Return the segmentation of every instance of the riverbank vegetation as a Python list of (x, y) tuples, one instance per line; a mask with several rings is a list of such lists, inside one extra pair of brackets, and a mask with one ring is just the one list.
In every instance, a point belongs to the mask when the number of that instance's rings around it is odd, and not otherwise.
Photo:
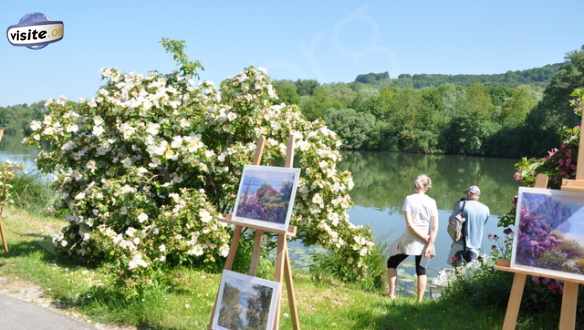
[[(509, 201), (510, 211), (500, 219), (498, 224), (504, 231), (504, 237), (489, 235), (493, 245), (493, 256), (490, 261), (470, 269), (466, 269), (464, 274), (450, 283), (449, 288), (445, 293), (446, 299), (462, 299), (478, 308), (486, 308), (498, 305), (506, 305), (510, 288), (512, 284), (512, 274), (496, 271), (493, 263), (496, 258), (510, 260), (512, 251), (512, 244), (516, 212), (516, 197)], [(563, 179), (574, 179), (576, 175), (580, 132), (580, 128), (569, 128), (563, 130), (562, 141), (555, 147), (547, 151), (546, 156), (539, 158), (524, 158), (516, 164), (516, 172), (513, 178), (522, 186), (533, 186), (537, 174), (546, 174), (549, 178), (549, 188), (560, 189)], [(530, 276), (523, 294), (520, 314), (546, 315), (551, 318), (546, 321), (542, 320), (532, 324), (534, 328), (548, 329), (556, 326), (561, 307), (563, 283), (552, 279), (534, 277)], [(579, 120), (584, 111), (584, 89), (577, 88), (568, 94), (573, 98), (567, 105), (571, 111), (571, 115)], [(552, 228), (544, 227), (539, 234), (541, 239), (529, 242), (532, 248), (541, 245), (541, 251), (547, 251)], [(584, 317), (584, 309), (578, 307), (577, 314), (577, 319), (581, 321)], [(584, 306), (584, 297), (579, 295), (578, 306)]]
[[(21, 209), (9, 208), (6, 221), (10, 250), (9, 255), (0, 257), (0, 276), (28, 281), (40, 286), (46, 295), (54, 300), (56, 306), (81, 313), (96, 322), (128, 325), (151, 329), (203, 329), (208, 323), (215, 294), (219, 284), (220, 274), (195, 267), (180, 267), (164, 273), (165, 282), (172, 285), (150, 287), (138, 296), (129, 298), (111, 280), (107, 267), (88, 267), (79, 265), (58, 253), (51, 238), (68, 222), (56, 217), (35, 215)], [(294, 278), (302, 325), (303, 329), (426, 329), (499, 329), (502, 323), (510, 278), (506, 274), (494, 273), (503, 280), (491, 278), (475, 278), (464, 286), (452, 286), (456, 291), (437, 300), (417, 304), (411, 297), (402, 297), (391, 303), (383, 294), (383, 288), (372, 290), (363, 290), (359, 284), (349, 284), (330, 279), (326, 282), (313, 281), (310, 273), (295, 271)], [(539, 314), (524, 312), (523, 306), (518, 329), (554, 328), (557, 314), (543, 312)], [(281, 328), (292, 329), (285, 299)]]
[[(400, 150), (413, 152), (508, 156), (539, 153), (558, 141), (567, 127), (573, 127), (578, 119), (573, 110), (573, 88), (584, 86), (584, 50), (570, 53), (564, 64), (497, 77), (401, 76), (394, 81), (385, 74), (365, 74), (349, 84), (320, 84), (314, 81), (277, 81), (278, 100), (268, 75), (252, 66), (215, 88), (209, 81), (190, 87), (189, 80), (196, 76), (200, 63), (186, 59), (181, 42), (165, 41), (164, 45), (179, 63), (179, 69), (169, 74), (134, 75), (107, 68), (103, 73), (106, 82), (94, 99), (77, 103), (61, 99), (48, 102), (48, 109), (34, 104), (23, 120), (32, 121), (32, 128), (20, 123), (12, 108), (0, 114), (0, 124), (11, 127), (6, 136), (27, 137), (27, 141), (41, 150), (37, 164), (40, 169), (57, 177), (52, 191), (32, 176), (18, 176), (11, 187), (19, 208), (10, 208), (7, 222), (11, 253), (1, 261), (0, 275), (19, 277), (38, 284), (63, 307), (75, 309), (99, 321), (162, 329), (203, 328), (207, 323), (232, 229), (217, 220), (229, 208), (243, 164), (249, 163), (258, 135), (268, 136), (265, 160), (274, 164), (283, 161), (286, 137), (293, 131), (297, 139), (297, 164), (304, 170), (296, 203), (294, 220), (303, 243), (322, 245), (330, 251), (316, 256), (310, 270), (295, 273), (303, 328), (394, 329), (458, 328), (491, 329), (500, 327), (510, 285), (510, 275), (494, 271), (491, 259), (454, 279), (441, 298), (418, 305), (406, 297), (390, 303), (384, 296), (385, 276), (381, 249), (373, 246), (370, 230), (351, 225), (347, 215), (353, 183), (349, 172), (338, 166), (341, 145), (348, 149)], [(540, 308), (547, 303), (558, 304), (553, 284), (532, 283), (519, 328), (553, 327), (557, 322), (554, 308)], [(561, 157), (549, 174), (570, 178), (574, 155), (561, 147), (543, 160), (523, 160), (519, 179), (524, 183), (543, 167), (532, 165)], [(237, 260), (248, 261), (253, 237), (246, 232)], [(366, 190), (385, 178), (358, 178), (356, 189)], [(269, 278), (273, 271), (267, 253), (258, 273)], [(58, 213), (47, 208), (55, 198), (61, 201)], [(288, 310), (284, 309), (283, 328), (290, 328)], [(481, 177), (476, 170), (460, 180)], [(399, 166), (407, 172), (407, 164), (398, 161)], [(243, 264), (236, 264), (234, 269), (243, 271)], [(340, 137), (326, 128), (325, 121)], [(396, 170), (401, 175), (417, 175)]]

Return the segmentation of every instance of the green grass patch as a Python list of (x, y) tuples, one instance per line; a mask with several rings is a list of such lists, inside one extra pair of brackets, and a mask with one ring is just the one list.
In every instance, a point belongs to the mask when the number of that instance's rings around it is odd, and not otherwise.
[[(25, 211), (11, 208), (8, 212), (6, 223), (10, 246), (10, 256), (0, 258), (0, 276), (14, 277), (34, 283), (44, 289), (47, 294), (65, 308), (71, 308), (98, 322), (131, 325), (151, 329), (204, 329), (209, 321), (212, 307), (221, 275), (188, 268), (178, 268), (164, 274), (170, 285), (163, 287), (152, 287), (135, 299), (126, 299), (108, 283), (105, 269), (81, 267), (56, 254), (50, 237), (65, 224), (63, 220), (35, 215)], [(302, 329), (499, 329), (502, 323), (504, 306), (477, 308), (463, 300), (439, 300), (416, 304), (413, 298), (403, 298), (391, 302), (381, 294), (381, 290), (365, 291), (358, 283), (349, 285), (333, 280), (317, 283), (306, 272), (297, 272), (294, 276)], [(291, 321), (285, 294), (282, 321), (282, 329), (291, 329)], [(539, 320), (524, 317), (520, 328), (525, 329), (537, 328)]]

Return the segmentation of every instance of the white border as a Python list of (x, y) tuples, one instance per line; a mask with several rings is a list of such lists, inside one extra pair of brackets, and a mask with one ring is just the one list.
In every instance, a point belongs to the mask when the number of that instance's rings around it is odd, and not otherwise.
[(558, 196), (560, 197), (565, 196), (576, 197), (584, 202), (584, 193), (549, 189), (543, 188), (520, 187), (519, 190), (516, 211), (514, 234), (511, 261), (511, 267), (540, 273), (544, 276), (548, 275), (550, 278), (559, 277), (565, 277), (572, 278), (578, 281), (584, 281), (584, 274), (578, 274), (567, 272), (543, 268), (523, 265), (521, 264), (516, 264), (516, 257), (518, 237), (521, 206), (524, 192), (532, 193), (551, 196)]
[(218, 323), (219, 314), (220, 314), (224, 288), (226, 279), (233, 278), (246, 281), (252, 284), (257, 284), (272, 288), (273, 291), (270, 304), (266, 330), (270, 330), (273, 329), (275, 319), (276, 307), (281, 294), (281, 287), (280, 283), (259, 278), (235, 272), (228, 270), (224, 270), (223, 273), (219, 289), (216, 307), (213, 317), (212, 326), (212, 330), (234, 330), (222, 327)]
[[(295, 168), (281, 167), (266, 166), (246, 165), (243, 170), (234, 207), (233, 208), (232, 216), (235, 221), (244, 224), (248, 224), (256, 226), (270, 228), (279, 231), (287, 231), (289, 224), (294, 204), (297, 187), (300, 173), (300, 169)], [(294, 179), (286, 216), (285, 223), (283, 224), (260, 220), (237, 216), (236, 212), (238, 207), (242, 188), (245, 175), (248, 170), (259, 170), (257, 169), (265, 170), (263, 171), (280, 172), (294, 174)]]

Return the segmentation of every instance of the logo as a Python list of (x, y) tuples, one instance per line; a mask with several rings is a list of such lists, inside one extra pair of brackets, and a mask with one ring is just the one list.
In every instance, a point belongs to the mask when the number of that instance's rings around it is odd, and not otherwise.
[(62, 39), (64, 35), (64, 25), (62, 21), (50, 21), (43, 13), (31, 13), (33, 14), (28, 14), (21, 18), (18, 23), (7, 28), (7, 40), (14, 46), (23, 46), (32, 49), (41, 49), (47, 46), (48, 44), (56, 42)]

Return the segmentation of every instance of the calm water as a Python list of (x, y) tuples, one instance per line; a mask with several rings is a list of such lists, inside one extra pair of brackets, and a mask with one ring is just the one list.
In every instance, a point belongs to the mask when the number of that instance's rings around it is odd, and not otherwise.
[[(433, 180), (433, 188), (428, 194), (438, 202), (440, 221), (440, 226), (437, 244), (437, 256), (427, 264), (431, 275), (445, 267), (451, 241), (446, 231), (447, 220), (454, 203), (463, 196), (464, 189), (472, 184), (480, 185), (482, 192), (481, 200), (490, 207), (492, 215), (487, 225), (486, 234), (499, 232), (496, 225), (498, 215), (503, 214), (509, 210), (512, 197), (516, 194), (517, 186), (512, 179), (514, 160), (457, 156), (443, 156), (396, 153), (385, 153), (356, 152), (346, 153), (340, 167), (352, 171), (355, 186), (351, 194), (355, 205), (350, 210), (350, 220), (356, 224), (371, 226), (378, 244), (387, 245), (401, 235), (406, 227), (400, 211), (405, 196), (411, 193), (414, 178), (419, 174), (424, 173), (430, 175)], [(31, 153), (25, 151), (21, 153), (0, 151), (0, 161), (8, 160), (22, 163), (26, 173), (38, 173)], [(297, 256), (297, 261), (310, 259), (305, 251)], [(491, 244), (485, 237), (483, 250), (488, 252)]]
[[(488, 205), (492, 214), (487, 224), (485, 236), (489, 233), (498, 233), (497, 222), (498, 215), (506, 213), (511, 208), (511, 201), (517, 190), (517, 185), (512, 179), (514, 160), (458, 156), (424, 155), (397, 153), (346, 153), (341, 167), (352, 171), (355, 186), (351, 194), (355, 205), (350, 211), (351, 222), (361, 225), (369, 225), (373, 230), (377, 243), (388, 245), (405, 231), (405, 223), (400, 211), (405, 196), (411, 193), (415, 176), (424, 173), (432, 177), (433, 187), (429, 193), (437, 202), (439, 210), (439, 232), (437, 242), (437, 256), (429, 262), (428, 267), (431, 275), (446, 266), (451, 240), (446, 231), (448, 217), (455, 202), (464, 196), (464, 191), (470, 184), (478, 184), (481, 189), (481, 201)], [(482, 248), (486, 252), (490, 251), (491, 242), (485, 237)]]
[(24, 152), (22, 153), (12, 152), (0, 151), (0, 162), (10, 161), (21, 164), (23, 167), (23, 171), (28, 174), (38, 174), (39, 172), (36, 166), (34, 156), (33, 154)]

